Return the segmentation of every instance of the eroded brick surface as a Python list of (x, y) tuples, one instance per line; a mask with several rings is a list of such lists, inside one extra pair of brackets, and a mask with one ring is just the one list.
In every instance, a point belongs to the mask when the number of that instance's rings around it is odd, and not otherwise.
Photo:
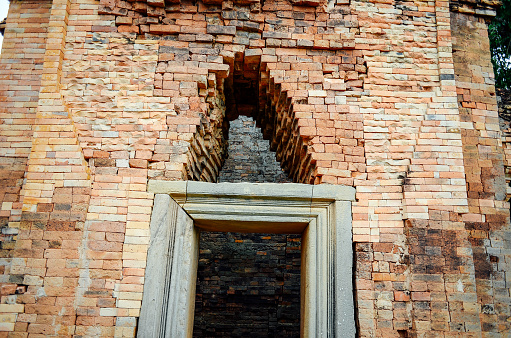
[(509, 324), (502, 320), (509, 315), (507, 301), (501, 296), (508, 293), (501, 289), (506, 284), (505, 271), (501, 268), (509, 263), (510, 258), (506, 243), (509, 239), (509, 213), (508, 206), (502, 203), (506, 198), (506, 184), (504, 172), (504, 154), (500, 137), (499, 119), (494, 87), (492, 85), (490, 56), (488, 52), (489, 44), (484, 21), (464, 14), (453, 13), (453, 34), (456, 38), (454, 44), (454, 65), (457, 77), (457, 88), (460, 116), (463, 122), (462, 126), (463, 154), (467, 185), (469, 213), (462, 216), (472, 252), (478, 302), (480, 306), (481, 331), (497, 333), (509, 331)]

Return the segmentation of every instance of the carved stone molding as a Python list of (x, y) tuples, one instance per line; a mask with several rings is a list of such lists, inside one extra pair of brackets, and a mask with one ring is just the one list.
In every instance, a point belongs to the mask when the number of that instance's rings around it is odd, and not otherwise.
[(137, 337), (191, 337), (193, 326), (193, 314), (199, 239), (198, 234), (200, 230), (234, 232), (294, 233), (302, 233), (301, 337), (355, 337), (352, 268), (353, 259), (351, 203), (354, 199), (355, 189), (345, 186), (259, 183), (221, 183), (150, 181), (148, 190), (156, 194), (151, 221), (151, 240), (148, 253), (143, 300)]

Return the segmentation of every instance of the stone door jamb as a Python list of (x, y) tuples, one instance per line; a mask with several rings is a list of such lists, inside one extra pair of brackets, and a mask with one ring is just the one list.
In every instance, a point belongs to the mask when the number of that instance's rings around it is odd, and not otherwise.
[(156, 194), (151, 221), (151, 239), (148, 252), (143, 299), (138, 328), (138, 337), (191, 337), (193, 327), (194, 303), (199, 240), (199, 230), (233, 232), (286, 233), (302, 233), (301, 312), (301, 337), (354, 337), (356, 332), (354, 313), (353, 288), (352, 216), (351, 205), (355, 195), (355, 189), (347, 186), (262, 183), (212, 183), (189, 181), (157, 181), (151, 180), (147, 190)]

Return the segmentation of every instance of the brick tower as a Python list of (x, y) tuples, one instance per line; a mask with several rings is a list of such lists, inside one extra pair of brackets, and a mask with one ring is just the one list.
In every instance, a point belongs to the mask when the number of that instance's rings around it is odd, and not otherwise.
[[(160, 257), (176, 257), (160, 275), (172, 286), (186, 262), (180, 250), (191, 242), (179, 242), (179, 211), (189, 215), (194, 233), (208, 229), (219, 230), (222, 211), (234, 218), (239, 204), (244, 213), (225, 227), (240, 232), (280, 233), (284, 244), (296, 250), (293, 237), (302, 242), (300, 327), (292, 335), (341, 337), (343, 319), (361, 337), (497, 337), (511, 334), (511, 237), (505, 173), (511, 157), (508, 124), (500, 124), (486, 27), (499, 1), (297, 0), (12, 0), (4, 28), (4, 39), (0, 61), (0, 180), (1, 272), (0, 337), (93, 336), (132, 337), (143, 331), (141, 312), (147, 307), (148, 281), (153, 278), (147, 254), (164, 235), (155, 233), (156, 217), (174, 219), (162, 231), (177, 242), (167, 243)], [(175, 298), (164, 291), (159, 307), (165, 314), (154, 336), (192, 336), (191, 330), (180, 331), (178, 320), (193, 321), (193, 313), (171, 315)], [(247, 166), (244, 155), (237, 157), (231, 148), (255, 152), (251, 138), (266, 142), (257, 164)], [(263, 136), (248, 132), (236, 142), (227, 132), (240, 121)], [(172, 208), (160, 215), (154, 209), (157, 194), (171, 196)], [(201, 218), (201, 197), (217, 217), (207, 222)], [(265, 204), (272, 217), (250, 218), (252, 208), (263, 213)], [(186, 195), (178, 189), (162, 193), (162, 187), (183, 185)], [(307, 277), (312, 268), (318, 271), (318, 280)], [(193, 294), (184, 304), (193, 310)], [(232, 204), (227, 211), (217, 200)], [(349, 197), (337, 197), (337, 187)], [(253, 182), (278, 182), (276, 186)], [(325, 254), (328, 261), (313, 258)], [(296, 271), (292, 262), (283, 265)]]

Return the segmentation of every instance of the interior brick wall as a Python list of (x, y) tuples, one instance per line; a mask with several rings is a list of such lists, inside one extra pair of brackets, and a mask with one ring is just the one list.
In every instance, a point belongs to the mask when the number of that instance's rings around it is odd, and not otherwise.
[(262, 133), (251, 117), (240, 116), (235, 120), (230, 122), (228, 145), (226, 159), (218, 177), (218, 182), (250, 182), (255, 183), (259, 182), (288, 183), (292, 182), (283, 171), (276, 160), (275, 153), (270, 150), (269, 141), (263, 139)]
[(300, 333), (300, 235), (252, 234), (218, 233), (201, 232), (197, 289), (195, 302), (194, 337), (244, 337), (267, 336), (298, 337)]
[[(195, 312), (194, 337), (222, 337), (269, 336), (296, 337), (300, 335), (300, 251), (301, 235), (223, 233), (201, 232)], [(263, 139), (262, 131), (251, 117), (240, 116), (231, 122), (228, 135), (226, 159), (218, 177), (219, 182), (267, 182), (276, 183), (291, 182), (276, 160), (275, 152), (270, 151), (270, 141)]]

